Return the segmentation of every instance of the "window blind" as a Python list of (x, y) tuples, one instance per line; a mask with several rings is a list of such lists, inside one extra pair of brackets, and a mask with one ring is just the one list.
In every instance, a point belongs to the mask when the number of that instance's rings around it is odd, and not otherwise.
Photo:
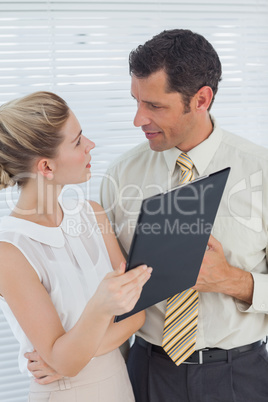
[[(115, 157), (144, 140), (143, 133), (132, 124), (136, 106), (130, 95), (130, 79), (128, 73), (128, 55), (131, 50), (164, 29), (187, 28), (204, 35), (213, 45), (218, 52), (223, 66), (223, 78), (211, 112), (224, 128), (264, 146), (268, 146), (267, 126), (268, 122), (267, 106), (268, 22), (268, 0), (243, 0), (207, 1), (193, 0), (189, 1), (175, 0), (160, 1), (144, 0), (127, 1), (53, 0), (0, 0), (0, 104), (33, 91), (46, 90), (56, 92), (66, 100), (78, 118), (85, 134), (97, 144), (92, 153), (92, 179), (88, 184), (80, 186), (84, 196), (98, 201), (98, 192), (101, 178), (109, 164)], [(19, 374), (16, 361), (17, 344), (0, 312), (0, 400), (6, 402), (25, 402), (29, 377)], [(17, 188), (0, 191), (0, 216), (7, 214), (19, 198)]]

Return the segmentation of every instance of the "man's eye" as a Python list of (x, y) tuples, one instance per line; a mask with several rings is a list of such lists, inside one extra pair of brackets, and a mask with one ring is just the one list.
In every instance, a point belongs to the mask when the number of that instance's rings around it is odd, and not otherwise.
[(81, 142), (81, 136), (80, 136), (76, 144), (76, 146), (79, 146)]

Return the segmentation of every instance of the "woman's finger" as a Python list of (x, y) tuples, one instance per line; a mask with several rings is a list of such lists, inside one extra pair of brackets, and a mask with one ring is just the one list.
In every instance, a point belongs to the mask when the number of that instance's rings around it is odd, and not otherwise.
[(63, 376), (58, 374), (56, 374), (52, 376), (46, 376), (42, 378), (37, 379), (36, 377), (35, 382), (42, 385), (45, 385), (58, 380), (62, 378), (63, 378)]
[(124, 291), (125, 292), (129, 292), (133, 289), (134, 289), (138, 286), (143, 287), (144, 285), (149, 279), (151, 277), (152, 269), (153, 268), (149, 267), (147, 269), (140, 273), (140, 275), (136, 276), (129, 281), (125, 283), (122, 287), (122, 288)]
[(118, 305), (118, 309), (116, 315), (119, 315), (123, 313), (131, 311), (137, 302), (139, 298), (142, 291), (143, 286), (149, 279), (151, 275), (151, 274), (147, 272), (147, 273), (142, 280), (139, 278), (132, 282), (127, 284), (122, 287), (123, 292), (121, 295), (121, 305)]

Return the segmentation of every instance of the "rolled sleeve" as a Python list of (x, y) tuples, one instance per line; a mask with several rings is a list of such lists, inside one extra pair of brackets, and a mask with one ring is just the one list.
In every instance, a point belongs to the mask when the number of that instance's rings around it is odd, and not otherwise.
[(268, 274), (251, 273), (253, 277), (254, 282), (254, 286), (253, 297), (252, 305), (248, 305), (248, 304), (237, 300), (236, 303), (237, 307), (240, 312), (253, 313), (262, 313), (268, 314)]

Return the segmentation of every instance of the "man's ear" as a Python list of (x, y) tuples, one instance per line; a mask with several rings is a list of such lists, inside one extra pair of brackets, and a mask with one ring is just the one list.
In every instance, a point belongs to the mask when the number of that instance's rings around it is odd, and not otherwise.
[(54, 168), (54, 165), (52, 161), (44, 158), (42, 159), (40, 159), (37, 164), (37, 171), (44, 177), (49, 180), (52, 180), (54, 176), (53, 172)]
[(208, 109), (209, 107), (213, 98), (213, 92), (210, 86), (205, 86), (201, 88), (198, 91), (195, 96), (196, 100), (196, 110), (203, 111), (209, 110)]

